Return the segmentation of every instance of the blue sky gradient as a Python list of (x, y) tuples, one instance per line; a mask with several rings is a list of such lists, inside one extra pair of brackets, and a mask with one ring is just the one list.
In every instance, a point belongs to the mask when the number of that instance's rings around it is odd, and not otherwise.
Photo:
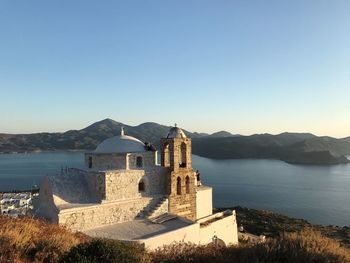
[(108, 117), (134, 126), (148, 120), (172, 126), (174, 122), (191, 131), (211, 132), (225, 130), (239, 134), (294, 132), (307, 132), (338, 137), (350, 136), (350, 1), (301, 0), (285, 1), (278, 0), (256, 1), (95, 1), (34, 1), (0, 0), (0, 133), (23, 133), (43, 131), (62, 131), (82, 128), (94, 122)]

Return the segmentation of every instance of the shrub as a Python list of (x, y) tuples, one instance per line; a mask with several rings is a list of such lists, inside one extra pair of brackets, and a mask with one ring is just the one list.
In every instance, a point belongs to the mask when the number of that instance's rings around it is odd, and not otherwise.
[(78, 245), (74, 247), (62, 258), (61, 262), (67, 263), (86, 262), (92, 263), (96, 262), (112, 263), (116, 262), (121, 263), (144, 263), (151, 262), (149, 256), (142, 247), (141, 245), (137, 244), (129, 244), (119, 241), (115, 240), (103, 239), (96, 239), (88, 243)]

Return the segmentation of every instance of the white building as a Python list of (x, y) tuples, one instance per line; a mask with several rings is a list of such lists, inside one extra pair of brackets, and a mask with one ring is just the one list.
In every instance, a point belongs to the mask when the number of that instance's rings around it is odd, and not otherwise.
[(228, 244), (238, 244), (236, 217), (234, 211), (212, 214), (212, 188), (198, 184), (196, 174), (192, 167), (191, 141), (180, 128), (174, 127), (169, 132), (166, 138), (161, 138), (161, 165), (157, 164), (157, 151), (135, 138), (124, 134), (122, 129), (121, 135), (104, 140), (94, 151), (85, 154), (86, 170), (72, 169), (66, 169), (61, 175), (45, 177), (40, 186), (39, 201), (35, 206), (36, 216), (45, 218), (54, 223), (65, 225), (73, 230), (82, 231), (92, 236), (142, 242), (150, 249), (177, 241), (181, 241), (202, 244), (217, 242)]

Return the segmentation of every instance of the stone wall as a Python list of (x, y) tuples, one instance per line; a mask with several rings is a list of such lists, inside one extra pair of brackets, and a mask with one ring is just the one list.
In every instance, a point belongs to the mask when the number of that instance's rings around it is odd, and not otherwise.
[(161, 141), (161, 165), (165, 167), (170, 166), (172, 170), (176, 170), (180, 168), (180, 164), (184, 164), (188, 168), (192, 168), (192, 159), (191, 138), (174, 138), (170, 139), (164, 138)]
[[(148, 152), (136, 153), (128, 153), (127, 157), (128, 159), (128, 169), (146, 169), (144, 168), (155, 166), (157, 162), (157, 152), (153, 151), (146, 151)], [(142, 158), (142, 166), (140, 167), (138, 167), (136, 161), (138, 156)]]
[[(157, 152), (153, 151), (146, 151), (148, 152), (130, 153), (111, 153), (107, 154), (95, 153), (85, 153), (85, 167), (90, 170), (105, 170), (128, 169), (143, 169), (144, 167), (148, 167), (156, 165), (157, 159)], [(138, 167), (136, 163), (136, 158), (141, 156), (142, 160), (142, 167)], [(93, 167), (89, 168), (89, 158), (92, 158), (92, 166)]]
[(87, 206), (62, 210), (58, 215), (59, 220), (59, 224), (65, 225), (71, 229), (77, 231), (81, 231), (102, 226), (107, 225), (129, 221), (134, 219), (145, 207), (154, 205), (159, 202), (159, 198), (150, 198), (144, 197), (136, 199), (122, 202), (114, 202), (101, 204), (97, 205)]
[[(85, 156), (85, 165), (86, 169), (99, 171), (97, 170), (106, 170), (123, 169), (127, 169), (127, 155), (126, 153), (102, 154), (90, 153), (86, 153)], [(89, 168), (89, 160), (90, 156), (92, 159), (92, 166), (93, 167)]]
[[(195, 174), (192, 169), (182, 169), (176, 171), (171, 172), (168, 186), (169, 196), (169, 212), (186, 218), (190, 220), (195, 221), (197, 217), (196, 214), (196, 195)], [(177, 190), (177, 186), (178, 178), (182, 179), (181, 180), (181, 194), (179, 194)], [(190, 178), (189, 179), (189, 185), (187, 190), (186, 183), (186, 177)]]
[[(91, 155), (93, 158), (94, 165), (92, 169), (88, 169), (88, 173), (86, 175), (90, 193), (98, 201), (109, 200), (122, 200), (128, 198), (136, 198), (142, 195), (166, 194), (166, 177), (170, 170), (155, 164), (157, 156), (156, 152), (149, 151), (144, 153), (130, 153), (122, 155), (114, 154), (107, 155), (103, 154), (86, 154), (85, 159), (88, 163), (88, 159)], [(141, 179), (143, 180), (146, 186), (145, 192), (141, 193), (138, 192), (138, 185)], [(136, 162), (137, 157), (142, 157), (142, 167), (137, 167)], [(117, 169), (102, 169), (103, 168), (114, 167), (120, 167)], [(119, 162), (118, 164), (113, 166), (111, 162)], [(127, 169), (118, 169), (122, 167)], [(124, 162), (124, 165), (119, 164)]]
[(117, 170), (115, 171), (105, 172), (106, 193), (105, 200), (107, 201), (111, 201), (127, 199), (138, 198), (140, 195), (138, 188), (139, 181), (145, 176), (144, 170)]
[[(116, 200), (121, 200), (131, 198), (136, 198), (141, 196), (158, 195), (162, 195), (166, 194), (166, 188), (168, 169), (163, 169), (165, 168), (159, 166), (155, 166), (144, 170), (120, 170), (105, 172), (105, 185), (106, 183), (105, 192), (105, 199), (103, 199), (107, 201)], [(145, 191), (140, 193), (138, 187), (141, 180), (143, 180), (145, 187)]]
[(169, 168), (167, 168), (159, 166), (156, 166), (152, 167), (146, 168), (145, 173), (147, 182), (146, 187), (146, 193), (148, 194), (155, 195), (153, 194), (159, 195), (163, 195), (167, 194), (167, 185), (168, 181), (167, 178), (170, 173), (170, 172)]
[(169, 196), (169, 212), (186, 218), (192, 220), (196, 220), (196, 179), (195, 173), (192, 168), (192, 159), (191, 138), (164, 138), (160, 140), (162, 145), (161, 154), (161, 165), (168, 168), (170, 172), (167, 177), (167, 192)]
[(90, 171), (86, 173), (86, 179), (90, 193), (90, 195), (97, 201), (95, 202), (100, 202), (106, 198), (106, 191), (105, 174), (102, 172), (96, 172)]

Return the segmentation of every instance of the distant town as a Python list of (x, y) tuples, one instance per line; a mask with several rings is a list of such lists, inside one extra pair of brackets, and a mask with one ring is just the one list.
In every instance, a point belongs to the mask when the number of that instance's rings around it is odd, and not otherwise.
[(30, 215), (32, 210), (34, 209), (34, 203), (39, 194), (37, 189), (32, 189), (34, 190), (26, 191), (1, 192), (0, 193), (0, 214), (9, 216), (16, 217), (27, 215)]

